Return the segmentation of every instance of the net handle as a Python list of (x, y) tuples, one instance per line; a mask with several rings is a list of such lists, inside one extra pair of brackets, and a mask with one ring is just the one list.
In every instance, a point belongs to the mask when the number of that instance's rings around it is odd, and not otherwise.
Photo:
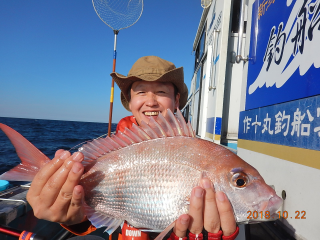
[[(112, 77), (112, 82), (110, 98), (109, 118), (108, 131), (108, 135), (110, 138), (111, 133), (112, 119), (113, 108), (114, 94), (114, 80)], [(118, 30), (114, 30), (114, 46), (113, 63), (113, 71), (111, 72), (115, 72), (116, 66), (116, 59), (117, 51), (116, 53), (117, 40), (117, 36), (119, 32)]]

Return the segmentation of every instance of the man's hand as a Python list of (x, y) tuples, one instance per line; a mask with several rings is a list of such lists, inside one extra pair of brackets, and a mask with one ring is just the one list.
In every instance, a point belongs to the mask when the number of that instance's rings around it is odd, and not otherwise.
[(84, 169), (81, 163), (83, 159), (83, 154), (79, 152), (75, 152), (71, 157), (69, 152), (60, 149), (55, 154), (54, 159), (42, 167), (35, 177), (27, 194), (27, 199), (33, 209), (35, 216), (40, 219), (50, 220), (48, 221), (63, 223), (67, 225), (71, 225), (79, 223), (85, 218), (84, 210), (82, 206), (84, 199), (84, 192), (82, 186), (78, 185), (80, 179), (83, 173)]
[(200, 234), (204, 228), (207, 232), (212, 233), (218, 233), (221, 228), (224, 236), (229, 236), (233, 234), (236, 230), (236, 223), (233, 212), (232, 207), (229, 201), (223, 192), (214, 192), (213, 184), (211, 182), (208, 178), (203, 178), (201, 181), (201, 186), (204, 188), (196, 187), (192, 190), (190, 202), (189, 214), (185, 214), (180, 216), (176, 222), (175, 226), (173, 230), (177, 237), (181, 238), (186, 237), (187, 230), (194, 234)]

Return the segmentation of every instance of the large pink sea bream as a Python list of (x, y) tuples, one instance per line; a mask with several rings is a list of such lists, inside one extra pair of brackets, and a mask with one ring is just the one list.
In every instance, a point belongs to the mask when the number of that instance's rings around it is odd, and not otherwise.
[[(96, 139), (81, 146), (79, 150), (85, 155), (84, 163), (86, 171), (80, 182), (85, 191), (86, 213), (93, 225), (97, 227), (106, 226), (110, 233), (115, 229), (125, 220), (130, 224), (138, 228), (160, 230), (164, 229), (177, 219), (180, 215), (188, 212), (189, 198), (192, 188), (198, 185), (202, 176), (206, 176), (211, 179), (216, 190), (223, 191), (231, 202), (237, 222), (262, 221), (259, 214), (257, 219), (248, 219), (249, 213), (267, 211), (273, 214), (280, 206), (282, 201), (271, 187), (267, 185), (256, 169), (251, 166), (236, 155), (224, 147), (195, 137), (190, 125), (186, 123), (178, 109), (176, 116), (169, 111), (165, 119), (161, 114), (154, 121), (153, 117), (148, 124), (144, 123), (139, 126), (134, 125), (131, 130), (127, 129), (111, 137)], [(0, 124), (0, 128), (6, 133), (14, 145), (22, 163), (8, 172), (1, 175), (0, 179), (13, 180), (27, 180), (31, 181), (42, 165), (50, 160), (17, 132), (5, 125)]]

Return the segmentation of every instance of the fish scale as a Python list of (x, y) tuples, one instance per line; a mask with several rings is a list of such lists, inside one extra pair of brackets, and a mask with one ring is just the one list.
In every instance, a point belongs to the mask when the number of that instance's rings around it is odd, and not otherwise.
[[(192, 188), (198, 185), (201, 177), (206, 176), (214, 183), (215, 190), (224, 192), (232, 205), (235, 218), (238, 223), (259, 222), (268, 220), (259, 218), (248, 220), (248, 212), (254, 212), (269, 211), (271, 216), (281, 205), (282, 201), (271, 187), (266, 184), (258, 171), (244, 161), (235, 154), (223, 147), (208, 141), (196, 138), (190, 124), (186, 124), (180, 111), (177, 109), (176, 117), (169, 109), (166, 117), (158, 116), (159, 122), (151, 117), (149, 125), (142, 122), (140, 126), (133, 125), (131, 130), (125, 129), (124, 133), (119, 133), (111, 137), (96, 139), (84, 144), (79, 150), (84, 156), (82, 163), (85, 169), (85, 173), (82, 177), (80, 183), (83, 187), (85, 192), (85, 202), (83, 206), (87, 217), (95, 227), (106, 227), (109, 235), (125, 220), (135, 227), (162, 230), (169, 226), (182, 214), (188, 212), (188, 202)], [(0, 127), (10, 139), (17, 151), (22, 163), (9, 171), (1, 175), (0, 179), (18, 181), (31, 181), (41, 167), (51, 160), (17, 132), (5, 125), (0, 123)]]
[[(105, 197), (98, 198), (105, 202), (94, 201), (95, 197), (89, 189), (85, 192), (90, 206), (97, 211), (117, 219), (127, 220), (131, 225), (139, 228), (164, 229), (182, 214), (188, 213), (188, 198), (193, 187), (198, 185), (202, 175), (209, 177), (215, 184), (216, 189), (224, 191), (229, 198), (234, 204), (236, 221), (241, 222), (248, 221), (246, 217), (247, 212), (251, 207), (243, 203), (243, 199), (237, 199), (235, 192), (240, 193), (239, 189), (230, 186), (230, 175), (233, 169), (249, 170), (253, 175), (258, 175), (259, 180), (263, 180), (255, 169), (227, 149), (208, 141), (188, 136), (165, 137), (161, 134), (160, 138), (152, 139), (131, 145), (106, 154), (98, 158), (96, 165), (86, 174), (91, 175), (96, 171), (103, 171), (106, 175), (105, 179), (99, 183), (99, 187), (94, 189), (93, 193), (97, 192)], [(262, 201), (267, 201), (274, 196), (270, 196)], [(118, 175), (122, 175), (123, 179), (119, 181)], [(163, 133), (163, 129), (155, 131)], [(113, 188), (119, 189), (117, 193)], [(120, 200), (121, 204), (115, 203)], [(267, 187), (269, 192), (271, 187)]]
[[(118, 150), (119, 152), (113, 160), (113, 154), (108, 155), (108, 160), (98, 159), (97, 164), (83, 177), (86, 178), (98, 171), (104, 172), (105, 176), (98, 186), (89, 191), (85, 192), (88, 205), (95, 209), (113, 217), (127, 220), (129, 223), (137, 227), (141, 227), (153, 229), (163, 229), (171, 223), (180, 215), (188, 212), (188, 207), (186, 199), (190, 194), (192, 188), (197, 185), (201, 176), (201, 172), (190, 165), (180, 163), (179, 158), (184, 158), (191, 155), (186, 152), (179, 154), (175, 154), (170, 151), (177, 151), (177, 148), (168, 149), (172, 142), (176, 142), (176, 138), (167, 138), (163, 139), (158, 139), (148, 143), (149, 146), (144, 146), (140, 144), (136, 144), (126, 148)], [(187, 141), (192, 139), (185, 137), (179, 137)], [(84, 187), (87, 183), (84, 181), (80, 181)], [(165, 141), (165, 145), (156, 143), (161, 142)], [(139, 157), (135, 156), (139, 153)]]

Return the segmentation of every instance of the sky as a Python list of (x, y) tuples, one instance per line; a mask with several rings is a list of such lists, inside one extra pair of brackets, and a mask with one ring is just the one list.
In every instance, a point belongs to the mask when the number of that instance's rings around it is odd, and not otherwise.
[[(114, 35), (112, 29), (102, 22), (96, 13), (90, 0), (0, 0), (0, 117), (9, 117), (96, 122), (108, 122), (110, 99), (111, 76), (113, 61)], [(203, 10), (200, 4), (200, 0), (145, 0), (143, 12), (137, 23), (130, 27), (119, 32), (117, 39), (117, 57), (116, 72), (127, 75), (134, 62), (142, 56), (155, 55), (174, 63), (178, 67), (184, 66), (185, 81), (189, 89), (194, 68), (194, 55), (192, 51), (193, 43)], [(131, 114), (122, 107), (120, 100), (120, 91), (116, 85), (113, 118), (112, 122), (116, 123), (123, 117)]]

